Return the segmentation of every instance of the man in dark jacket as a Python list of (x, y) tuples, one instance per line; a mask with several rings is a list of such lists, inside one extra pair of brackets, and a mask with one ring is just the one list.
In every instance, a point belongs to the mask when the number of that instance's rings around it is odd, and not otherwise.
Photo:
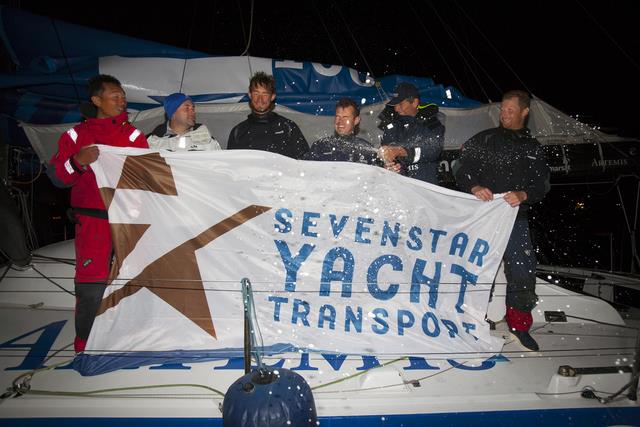
[(303, 157), (307, 160), (328, 161), (337, 161), (356, 162), (370, 164), (376, 163), (377, 158), (377, 150), (367, 141), (357, 136), (360, 119), (360, 110), (357, 104), (350, 98), (346, 97), (339, 100), (336, 105), (336, 111), (334, 121), (334, 135), (322, 138), (314, 142), (311, 147), (309, 152)]
[(503, 258), (507, 280), (506, 301), (506, 321), (511, 331), (525, 347), (537, 351), (538, 345), (528, 332), (533, 322), (531, 311), (536, 306), (537, 298), (535, 293), (536, 269), (536, 259), (529, 233), (527, 213), (531, 205), (542, 200), (549, 190), (550, 170), (541, 146), (525, 126), (525, 121), (529, 113), (530, 98), (527, 92), (516, 90), (505, 93), (502, 99), (500, 118), (501, 126), (480, 132), (465, 143), (455, 173), (457, 184), (460, 189), (474, 194), (479, 200), (488, 201), (493, 199), (495, 193), (505, 193), (503, 197), (511, 206), (519, 209)]
[(309, 147), (299, 127), (292, 121), (274, 112), (276, 92), (275, 87), (275, 78), (263, 72), (258, 72), (250, 79), (249, 90), (250, 106), (252, 113), (248, 115), (248, 119), (238, 124), (231, 130), (228, 141), (227, 149), (247, 149), (268, 151), (280, 154), (296, 159), (301, 159), (309, 151)]
[(389, 169), (394, 170), (410, 177), (434, 184), (438, 183), (437, 174), (438, 160), (444, 145), (444, 127), (437, 118), (438, 108), (435, 104), (420, 105), (420, 97), (418, 89), (412, 84), (404, 82), (397, 85), (395, 96), (387, 105), (394, 108), (395, 114), (393, 120), (386, 125), (381, 143), (380, 155)]

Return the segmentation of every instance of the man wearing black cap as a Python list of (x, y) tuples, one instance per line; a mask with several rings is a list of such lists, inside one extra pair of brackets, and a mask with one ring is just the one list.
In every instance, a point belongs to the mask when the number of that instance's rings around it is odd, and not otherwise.
[(386, 105), (393, 107), (395, 114), (392, 121), (385, 126), (381, 144), (380, 155), (389, 169), (394, 170), (410, 177), (434, 184), (438, 183), (437, 174), (438, 160), (444, 145), (444, 127), (437, 118), (438, 107), (434, 104), (420, 106), (420, 97), (418, 89), (412, 84), (405, 82), (397, 84), (394, 96)]
[(164, 108), (167, 120), (166, 122), (156, 127), (147, 137), (150, 148), (165, 149), (172, 151), (201, 151), (220, 150), (220, 146), (217, 140), (212, 137), (206, 125), (202, 124), (196, 123), (196, 116), (195, 105), (189, 96), (183, 93), (173, 93), (165, 98), (164, 103)]

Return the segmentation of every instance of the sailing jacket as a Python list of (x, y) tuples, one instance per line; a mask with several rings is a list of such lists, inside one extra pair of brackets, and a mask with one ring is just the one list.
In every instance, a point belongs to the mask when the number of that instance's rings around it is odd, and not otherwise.
[(550, 171), (541, 145), (536, 139), (532, 137), (528, 128), (512, 130), (499, 127), (482, 131), (471, 138), (463, 145), (460, 158), (454, 170), (457, 185), (462, 190), (470, 193), (472, 188), (477, 185), (489, 188), (494, 193), (503, 193), (511, 191), (523, 191), (527, 192), (527, 198), (520, 206), (518, 218), (526, 217), (526, 213), (531, 205), (542, 200), (550, 188)]
[(154, 129), (147, 137), (150, 148), (157, 149), (164, 149), (172, 151), (206, 151), (221, 150), (220, 146), (217, 140), (212, 137), (206, 125), (197, 123), (188, 131), (179, 136), (170, 130), (167, 121)]
[(71, 207), (105, 210), (105, 207), (98, 190), (95, 175), (90, 166), (79, 166), (72, 157), (83, 147), (95, 144), (100, 144), (121, 147), (129, 147), (148, 148), (147, 141), (143, 133), (130, 124), (127, 120), (127, 113), (125, 112), (117, 116), (109, 118), (90, 118), (63, 133), (58, 142), (58, 152), (51, 158), (47, 173), (54, 185), (63, 188), (71, 187)]
[(410, 177), (434, 184), (438, 183), (437, 174), (439, 157), (443, 149), (445, 128), (437, 118), (438, 109), (436, 105), (430, 104), (425, 107), (421, 107), (415, 117), (395, 115), (391, 123), (387, 124), (382, 138), (381, 145), (393, 145), (402, 146), (407, 152), (406, 158), (397, 158), (396, 160), (403, 165), (402, 173)]
[(376, 163), (377, 157), (377, 150), (367, 141), (352, 134), (346, 136), (336, 135), (319, 139), (312, 144), (309, 152), (304, 157), (305, 160), (325, 161), (337, 161), (356, 162), (368, 164), (372, 164)]
[(253, 113), (249, 114), (247, 119), (237, 125), (231, 130), (228, 141), (227, 149), (247, 149), (268, 151), (280, 154), (296, 159), (302, 159), (305, 154), (310, 150), (307, 142), (299, 128), (294, 122), (272, 111), (262, 115), (258, 115)]

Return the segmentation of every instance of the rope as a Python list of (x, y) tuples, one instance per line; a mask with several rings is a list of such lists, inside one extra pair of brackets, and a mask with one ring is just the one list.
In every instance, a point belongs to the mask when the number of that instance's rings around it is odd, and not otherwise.
[(609, 322), (604, 322), (593, 319), (570, 315), (566, 315), (566, 317), (581, 320), (592, 322), (598, 324), (609, 326), (616, 327), (624, 329), (629, 329), (639, 331), (640, 329), (640, 328), (623, 325), (608, 323)]
[(246, 56), (249, 70), (249, 80), (253, 75), (253, 73), (251, 63), (251, 57), (248, 55)]
[[(364, 62), (368, 69), (368, 77), (374, 79), (375, 83), (374, 85), (378, 92), (381, 101), (389, 98), (382, 87), (378, 81), (375, 81), (372, 71), (368, 64), (363, 52), (361, 51), (356, 39), (351, 32), (349, 27), (339, 10), (338, 10), (343, 22), (347, 28), (350, 33), (353, 40), (362, 57)], [(317, 7), (315, 0), (312, 0), (312, 5), (336, 53), (341, 64), (347, 66), (348, 65), (341, 56), (339, 51)]]
[[(123, 396), (113, 395), (109, 393), (137, 390), (144, 390), (170, 388), (188, 387), (193, 388), (201, 388), (223, 397), (226, 395), (217, 389), (212, 387), (200, 384), (190, 383), (162, 384), (139, 386), (120, 387), (76, 392), (78, 391), (57, 391), (49, 390), (31, 389), (29, 383), (32, 377), (37, 373), (49, 370), (61, 365), (69, 363), (71, 361), (66, 361), (24, 374), (14, 380), (14, 384), (13, 388), (9, 388), (0, 398), (3, 400), (9, 397), (16, 397), (27, 394), (51, 396), (80, 397), (104, 397), (107, 393), (109, 397), (136, 397), (131, 395)], [(17, 384), (18, 379), (27, 377), (23, 383)], [(157, 394), (153, 397), (160, 397)]]
[[(348, 25), (345, 20), (339, 9), (338, 8), (338, 12), (342, 20), (350, 34), (368, 69), (367, 74), (369, 78), (374, 79), (375, 83), (374, 85), (378, 92), (381, 101), (389, 98), (382, 87), (378, 81), (375, 81), (372, 70), (367, 62), (366, 57), (365, 57)], [(345, 66), (349, 66), (348, 65), (341, 56), (339, 51), (317, 7), (316, 0), (314, 0), (311, 2), (315, 12), (318, 16), (321, 23), (336, 53), (341, 64)], [(336, 10), (338, 7), (336, 4)]]
[[(190, 49), (193, 31), (193, 27), (195, 26), (195, 20), (198, 4), (197, 0), (194, 4), (192, 16), (191, 21), (187, 38), (187, 48)], [(178, 92), (182, 92), (183, 86), (186, 71), (186, 67), (188, 60), (186, 52), (185, 55), (179, 90)], [(136, 117), (137, 120), (137, 114)]]
[[(181, 283), (187, 284), (192, 282), (198, 284), (229, 284), (238, 281), (234, 280), (210, 280), (188, 279), (164, 278), (159, 277), (152, 279), (135, 279), (118, 277), (118, 286), (126, 285), (132, 287), (139, 286), (137, 287), (157, 288), (152, 282), (164, 283), (168, 282), (175, 282), (177, 286), (162, 286), (163, 289), (180, 290), (198, 290), (203, 289), (199, 286), (195, 287), (178, 286)], [(252, 291), (255, 293), (272, 293), (276, 294), (287, 293), (317, 293), (319, 289), (298, 289), (291, 291), (280, 289), (263, 289)], [(461, 282), (439, 282), (439, 294), (451, 293), (454, 294), (459, 292), (457, 289), (453, 291), (441, 289), (448, 286), (459, 287)], [(205, 291), (220, 292), (241, 292), (233, 288), (206, 288)], [(7, 276), (7, 278), (26, 280), (31, 279), (40, 279), (43, 273), (39, 272), (39, 276)], [(467, 286), (466, 293), (478, 293), (489, 292), (491, 289), (478, 289)], [(51, 276), (48, 278), (59, 280), (73, 280), (74, 276)], [(546, 294), (538, 294), (539, 296), (554, 297), (573, 297), (576, 295)], [(551, 274), (562, 277), (563, 273), (545, 271), (538, 274), (542, 277)], [(371, 292), (365, 290), (351, 289), (350, 294), (366, 294)], [(366, 282), (354, 281), (343, 283), (346, 285), (370, 285)], [(264, 285), (278, 285), (283, 286), (282, 282), (263, 281), (265, 282), (257, 282)], [(341, 288), (343, 282), (339, 281), (331, 281), (332, 287)], [(405, 290), (399, 289), (396, 294), (401, 295), (410, 294), (411, 290)], [(476, 286), (490, 286), (493, 282), (477, 282)], [(405, 287), (411, 285), (411, 282), (397, 282), (396, 284)], [(602, 286), (620, 286), (615, 283), (598, 283)], [(502, 282), (500, 283), (495, 283), (495, 287), (507, 287), (507, 283)], [(639, 287), (640, 283), (633, 284), (625, 284), (625, 287)], [(544, 283), (548, 285), (558, 286), (558, 283)], [(105, 278), (100, 281), (112, 280), (109, 278)], [(504, 296), (504, 294), (498, 294), (498, 296)], [(591, 278), (595, 276), (584, 277)]]
[[(34, 209), (30, 209), (27, 200), (27, 196), (24, 191), (14, 186), (10, 186), (11, 191), (15, 192), (21, 215), (21, 221), (25, 231), (25, 236), (27, 240), (27, 248), (32, 251), (39, 246), (36, 234), (32, 224), (31, 211)], [(33, 199), (33, 190), (30, 195)]]
[(199, 1), (195, 1), (197, 2), (194, 2), (193, 10), (191, 19), (191, 23), (189, 29), (187, 43), (187, 49), (191, 49), (191, 44), (193, 32), (193, 28), (195, 27), (195, 22), (197, 14), (198, 5)]
[(244, 51), (239, 55), (242, 56), (246, 55), (249, 72), (248, 80), (253, 76), (253, 71), (251, 63), (251, 58), (249, 54), (249, 48), (251, 43), (252, 35), (253, 22), (254, 12), (254, 0), (251, 1), (250, 15), (249, 38), (245, 35), (244, 28), (244, 22), (242, 18), (242, 11), (239, 1), (237, 4), (240, 11), (240, 15), (242, 31), (245, 38), (246, 44)]
[(612, 43), (639, 72), (640, 70), (640, 66), (616, 41), (611, 35), (595, 18), (584, 6), (579, 0), (575, 0), (576, 2), (582, 9), (585, 13), (598, 27), (609, 39)]
[[(343, 15), (340, 9), (338, 4), (334, 4), (334, 7), (340, 17), (342, 22), (345, 26), (359, 53), (362, 58), (365, 65), (367, 69), (367, 76), (375, 81), (374, 85), (378, 92), (381, 101), (389, 98), (379, 82), (375, 80), (373, 71), (368, 62), (365, 55), (355, 37)], [(342, 59), (338, 52), (338, 55), (343, 65), (347, 65)], [(324, 23), (321, 18), (321, 22), (328, 34), (328, 31)], [(333, 40), (330, 38), (330, 39), (333, 45)], [(314, 8), (316, 7), (314, 2)]]
[[(485, 356), (480, 353), (468, 356), (460, 355), (448, 355), (444, 356), (434, 355), (427, 353), (383, 354), (370, 355), (380, 361), (395, 360), (401, 357), (418, 357), (427, 359), (430, 362), (447, 362), (451, 360), (458, 362), (465, 361), (465, 362), (478, 361), (483, 358), (499, 355), (520, 359), (536, 359), (555, 360), (572, 358), (576, 360), (606, 356), (625, 357), (633, 358), (635, 354), (630, 347), (628, 348), (607, 348), (611, 353), (602, 353), (602, 349), (587, 349), (595, 352), (587, 354), (550, 354), (549, 351), (543, 351), (534, 352), (527, 350), (513, 350), (497, 352), (485, 352)], [(264, 357), (262, 361), (282, 361), (283, 357)], [(166, 357), (158, 357), (159, 363), (171, 363), (173, 359)], [(13, 354), (9, 355), (0, 355), (0, 358), (10, 358), (21, 357), (21, 354)], [(201, 363), (195, 360), (187, 362), (182, 358), (176, 359), (183, 363)], [(563, 350), (555, 350), (565, 352), (583, 350), (577, 349), (565, 349)], [(98, 354), (98, 351), (92, 349), (92, 354)], [(229, 356), (224, 358), (227, 359), (240, 356)], [(118, 356), (122, 358), (135, 356)], [(506, 343), (509, 344), (515, 341), (515, 339)], [(148, 357), (149, 360), (153, 360), (153, 357)], [(104, 351), (105, 355), (110, 352)], [(282, 354), (293, 353), (287, 352)]]
[[(614, 393), (609, 392), (605, 391), (597, 390), (590, 386), (586, 386), (580, 390), (568, 392), (547, 393), (545, 392), (535, 392), (536, 395), (541, 396), (555, 396), (575, 394), (581, 393), (585, 398), (585, 392), (593, 393), (593, 396), (587, 396), (590, 398), (594, 398), (603, 399), (596, 396), (595, 393), (600, 393), (613, 395)], [(600, 401), (604, 404), (605, 402)]]
[(76, 263), (74, 258), (69, 258), (53, 257), (35, 253), (33, 254), (32, 255), (33, 259), (41, 258), (42, 259), (49, 260), (75, 266)]
[[(400, 386), (410, 384), (414, 385), (418, 384), (422, 381), (429, 379), (438, 375), (443, 374), (448, 372), (454, 368), (452, 365), (450, 368), (444, 369), (432, 374), (422, 377), (416, 379), (403, 381), (402, 383), (390, 384), (383, 386), (363, 388), (357, 389), (333, 391), (324, 393), (334, 393), (338, 392), (342, 393), (349, 392), (357, 392), (374, 390), (378, 390)], [(356, 377), (357, 376), (353, 376), (342, 379), (345, 380)], [(369, 372), (370, 370), (376, 368), (370, 368), (364, 372)], [(468, 362), (466, 361), (459, 364), (464, 365)], [(334, 383), (341, 382), (339, 381), (334, 381)]]
[(462, 92), (462, 87), (463, 87), (458, 79), (456, 74), (451, 67), (435, 41), (429, 31), (420, 18), (418, 13), (414, 8), (411, 1), (409, 0), (406, 2), (422, 29), (426, 34), (443, 62), (456, 83), (456, 85)]
[(183, 67), (180, 84), (179, 91), (177, 92), (182, 92), (183, 84), (186, 71), (186, 67), (188, 59), (185, 56)]
[[(60, 289), (60, 291), (40, 289), (41, 290), (21, 290), (17, 289), (7, 290), (4, 289), (0, 290), (0, 294), (36, 293), (45, 294), (50, 293), (63, 292), (74, 295), (71, 291), (67, 290), (53, 279), (69, 280), (73, 280), (73, 277), (48, 277), (34, 266), (31, 264), (30, 268), (37, 272), (39, 276), (4, 276), (1, 278), (26, 280), (31, 279), (45, 279)], [(200, 286), (183, 286), (177, 285), (173, 286), (148, 284), (152, 280), (141, 280), (142, 284), (138, 285), (130, 283), (125, 284), (129, 287), (137, 287), (151, 289), (157, 289), (181, 291), (201, 291), (207, 293), (219, 292), (230, 293), (242, 292), (236, 289), (230, 288), (207, 288)], [(302, 295), (317, 294), (319, 290), (298, 290), (292, 291), (277, 289), (269, 289), (265, 290), (257, 290), (252, 292), (258, 294), (285, 295), (297, 294)], [(543, 298), (573, 298), (577, 295), (550, 294), (537, 293), (538, 297)], [(491, 289), (479, 289), (467, 288), (464, 294), (471, 294), (491, 292)], [(459, 290), (446, 290), (442, 288), (438, 290), (438, 295), (459, 294)], [(362, 295), (371, 294), (370, 290), (352, 290), (349, 292), (353, 295)], [(400, 296), (413, 294), (410, 290), (398, 290), (394, 295)], [(195, 282), (204, 284), (211, 283), (224, 283), (229, 281), (217, 281), (193, 280)], [(161, 279), (159, 278), (152, 281), (161, 283), (165, 280), (169, 280), (173, 282), (179, 281), (175, 279)], [(507, 296), (503, 293), (499, 293), (494, 291), (494, 298)], [(459, 286), (459, 283), (440, 283), (440, 286), (448, 285), (455, 286)], [(610, 283), (600, 283), (600, 286), (617, 286), (616, 284)], [(620, 302), (615, 303), (621, 306), (634, 307), (632, 305)], [(497, 283), (496, 286), (501, 288), (508, 286), (506, 283)], [(594, 295), (586, 294), (578, 294), (581, 296), (596, 298)], [(185, 284), (192, 281), (190, 280), (182, 280)], [(339, 290), (331, 290), (334, 294), (339, 292)], [(424, 291), (420, 291), (420, 295), (425, 295)], [(276, 283), (280, 284), (280, 282), (264, 282), (267, 283)], [(407, 283), (401, 283), (401, 285), (410, 285)], [(631, 287), (628, 283), (625, 287)]]
[[(33, 376), (38, 373), (47, 371), (70, 363), (73, 360), (71, 359), (51, 365), (29, 371), (28, 371), (16, 377), (12, 382), (12, 387), (8, 388), (6, 392), (0, 396), (0, 401), (12, 396), (19, 396), (25, 394), (30, 391), (30, 382)], [(59, 353), (72, 346), (74, 344), (70, 343), (54, 352), (43, 361), (43, 365), (45, 363), (54, 357)], [(22, 382), (19, 381), (24, 378)]]
[(484, 39), (506, 66), (514, 75), (516, 78), (522, 85), (527, 92), (532, 93), (532, 92), (516, 72), (510, 65), (508, 61), (501, 55), (499, 51), (491, 41), (482, 31), (475, 22), (458, 3), (456, 0), (454, 0), (454, 3), (467, 19)]
[[(28, 391), (28, 393), (38, 395), (47, 395), (77, 397), (99, 397), (97, 395), (122, 391), (141, 390), (171, 388), (184, 387), (199, 388), (207, 390), (224, 397), (224, 393), (212, 387), (200, 384), (190, 383), (179, 383), (175, 384), (163, 384), (140, 386), (121, 387), (115, 388), (100, 389), (81, 392), (65, 391), (57, 391), (33, 389)], [(110, 395), (109, 397), (119, 397)], [(124, 396), (128, 398), (133, 396)]]
[[(628, 233), (631, 239), (631, 243), (632, 251), (631, 255), (633, 259), (640, 269), (640, 258), (635, 248), (635, 241), (636, 227), (638, 212), (638, 199), (636, 200), (635, 215), (633, 227), (631, 226), (621, 191), (620, 186), (616, 185), (616, 189), (618, 194), (624, 217)], [(638, 198), (640, 198), (640, 181), (638, 184)], [(632, 271), (634, 270), (632, 267)]]
[(51, 283), (60, 289), (64, 292), (74, 297), (75, 297), (75, 293), (72, 292), (66, 289), (61, 285), (52, 280), (40, 271), (34, 266), (32, 264), (31, 268), (36, 272), (43, 278)]
[[(12, 381), (12, 387), (8, 388), (6, 392), (0, 396), (0, 401), (12, 396), (17, 397), (26, 394), (75, 397), (98, 397), (103, 394), (124, 391), (164, 388), (190, 387), (195, 388), (202, 388), (224, 397), (224, 393), (214, 388), (205, 385), (188, 383), (148, 385), (144, 386), (135, 386), (101, 389), (80, 392), (68, 391), (59, 391), (31, 389), (30, 382), (34, 375), (54, 369), (71, 363), (73, 359), (69, 359), (58, 363), (29, 371), (18, 376)], [(57, 350), (43, 361), (43, 365), (59, 353), (74, 345), (71, 343)], [(111, 395), (108, 397), (121, 397)], [(21, 378), (25, 380), (20, 382)]]
[(342, 13), (338, 4), (335, 4), (334, 7), (340, 17), (356, 47), (361, 56), (369, 74), (373, 79), (373, 72), (367, 60), (354, 35), (344, 17)]
[(80, 95), (74, 78), (68, 58), (66, 53), (57, 27), (56, 22), (52, 17), (51, 19), (52, 25), (58, 41), (62, 55), (63, 55), (72, 83), (76, 97), (79, 104), (81, 101)]
[[(634, 386), (634, 383), (636, 388), (638, 383), (635, 383), (637, 381), (640, 375), (637, 373), (633, 375), (629, 382), (627, 383), (616, 392), (605, 398), (600, 397), (596, 396), (598, 399), (600, 403), (605, 404), (609, 403), (625, 391), (631, 387)], [(637, 354), (636, 357), (638, 357)]]
[[(241, 56), (248, 55), (249, 49), (251, 43), (252, 37), (253, 20), (254, 16), (254, 0), (251, 0), (250, 14), (249, 33), (246, 46), (244, 50), (240, 55)], [(244, 32), (244, 27), (243, 29), (243, 34)]]
[[(11, 396), (19, 396), (27, 393), (37, 395), (76, 397), (101, 397), (106, 394), (125, 391), (140, 390), (187, 387), (204, 389), (220, 396), (225, 397), (224, 393), (212, 387), (200, 384), (188, 383), (179, 383), (175, 384), (164, 384), (110, 388), (85, 391), (81, 392), (67, 391), (59, 391), (32, 389), (12, 390), (11, 394), (8, 392), (2, 395), (1, 400)], [(537, 395), (558, 395), (582, 393), (586, 390), (599, 393), (610, 394), (608, 398), (602, 398), (595, 396), (601, 403), (606, 404), (613, 400), (631, 385), (635, 379), (634, 377), (616, 393), (595, 390), (590, 387), (586, 387), (580, 391), (553, 393), (536, 392)], [(405, 381), (401, 383), (363, 389), (345, 390), (340, 390), (340, 392), (357, 392), (395, 387), (408, 384), (415, 384), (450, 371), (454, 369), (453, 366), (426, 376), (416, 379)], [(312, 387), (311, 390), (316, 391), (320, 389), (356, 378), (374, 370), (407, 359), (407, 357), (400, 357), (392, 360), (379, 366), (374, 367), (345, 378), (340, 378), (331, 382)], [(38, 373), (70, 362), (66, 361), (37, 371)], [(127, 396), (109, 395), (109, 397), (137, 397), (129, 395)], [(28, 374), (22, 374), (19, 378), (30, 374), (31, 376), (37, 372), (33, 371)], [(156, 397), (162, 397), (157, 395), (152, 395)]]
[[(236, 289), (230, 288), (219, 288), (215, 289), (196, 287), (170, 286), (138, 285), (127, 284), (128, 287), (137, 287), (151, 289), (159, 289), (181, 291), (225, 292), (226, 293), (232, 293), (241, 292)], [(280, 290), (257, 290), (253, 293), (260, 294), (271, 294), (275, 295), (290, 294), (298, 294), (302, 295), (317, 294), (319, 290), (298, 290), (294, 291)], [(40, 277), (34, 277), (4, 276), (8, 279), (38, 279), (43, 278), (54, 284), (64, 292), (69, 292), (39, 271)], [(54, 290), (0, 290), (0, 293), (47, 293), (60, 292)], [(551, 298), (573, 298), (577, 295), (545, 294), (537, 294), (538, 297)], [(465, 294), (480, 293), (488, 293), (491, 289), (467, 289)], [(453, 294), (459, 294), (459, 291), (449, 291), (439, 290), (438, 295)], [(372, 292), (366, 291), (361, 291), (351, 290), (352, 295), (369, 294)], [(394, 295), (410, 295), (412, 291), (398, 291)], [(494, 293), (493, 297), (505, 297), (507, 294), (499, 293)], [(596, 298), (593, 294), (579, 294), (579, 296), (584, 296)], [(608, 283), (601, 283), (600, 286), (616, 286), (616, 285)], [(631, 306), (627, 304), (616, 302), (616, 305)], [(336, 294), (341, 292), (335, 290), (330, 293)], [(73, 278), (62, 278), (62, 279), (73, 280)], [(93, 283), (85, 283), (90, 286)], [(422, 291), (420, 295), (426, 295)], [(499, 285), (504, 287), (504, 284)], [(630, 288), (630, 285), (625, 286)]]
[(448, 24), (444, 21), (431, 1), (427, 1), (429, 5), (452, 41), (461, 58), (465, 65), (471, 73), (477, 84), (484, 95), (488, 102), (491, 102), (491, 98), (486, 91), (480, 80), (467, 60), (460, 48), (461, 45), (466, 50), (468, 54), (481, 69), (500, 93), (501, 89), (491, 77), (490, 75), (474, 57), (466, 46), (460, 42), (458, 40), (454, 32)]
[(1, 275), (0, 276), (0, 281), (1, 283), (7, 273), (11, 268), (11, 264), (9, 264), (5, 269)]
[(316, 0), (312, 0), (311, 3), (313, 7), (315, 12), (318, 16), (321, 23), (327, 35), (330, 42), (334, 49), (335, 53), (336, 53), (341, 64), (346, 65), (347, 65), (340, 54), (340, 53), (332, 37), (330, 32), (327, 27), (317, 7)]
[(33, 183), (41, 176), (43, 169), (43, 165), (44, 164), (40, 163), (38, 172), (35, 177), (28, 181), (21, 181), (11, 180), (11, 183), (14, 184), (25, 185), (29, 185)]
[(313, 391), (348, 380), (358, 377), (375, 369), (379, 368), (404, 360), (408, 359), (408, 356), (404, 356), (390, 361), (379, 366), (376, 366), (348, 377), (342, 378), (323, 384), (311, 388), (312, 392)]

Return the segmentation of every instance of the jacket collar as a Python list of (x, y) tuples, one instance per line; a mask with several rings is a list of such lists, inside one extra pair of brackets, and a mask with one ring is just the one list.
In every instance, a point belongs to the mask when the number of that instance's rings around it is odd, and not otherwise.
[(276, 113), (272, 111), (266, 112), (268, 113), (258, 115), (253, 112), (248, 115), (248, 119), (253, 122), (260, 123), (267, 123), (276, 117)]
[(522, 128), (517, 130), (506, 129), (501, 126), (500, 127), (503, 131), (507, 133), (511, 133), (521, 138), (526, 138), (531, 137), (531, 132), (529, 128), (525, 127)]
[(128, 114), (125, 110), (124, 112), (115, 117), (99, 118), (89, 118), (85, 121), (89, 127), (97, 131), (106, 131), (123, 125), (128, 123)]

